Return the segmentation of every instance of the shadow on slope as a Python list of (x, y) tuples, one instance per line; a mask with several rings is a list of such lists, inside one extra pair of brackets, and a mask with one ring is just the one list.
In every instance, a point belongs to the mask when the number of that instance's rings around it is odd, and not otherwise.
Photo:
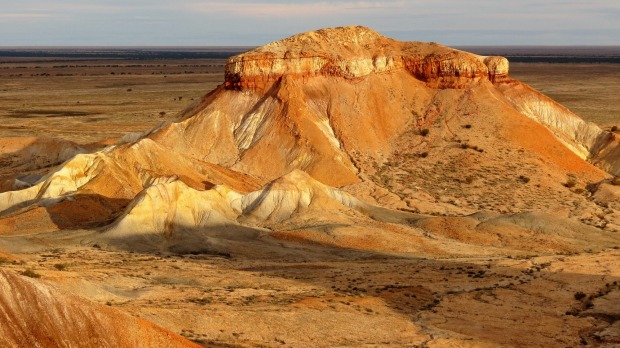
[(97, 228), (109, 224), (123, 211), (130, 201), (126, 199), (115, 199), (96, 194), (76, 194), (69, 196), (64, 196), (42, 200), (35, 204), (32, 200), (0, 212), (0, 235), (28, 234), (64, 230), (87, 229)]

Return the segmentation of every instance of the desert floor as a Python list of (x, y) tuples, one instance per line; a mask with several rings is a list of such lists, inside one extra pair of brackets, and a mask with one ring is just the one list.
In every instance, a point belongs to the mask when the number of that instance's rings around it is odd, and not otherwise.
[[(13, 61), (6, 59), (0, 63), (0, 138), (19, 136), (43, 136), (58, 137), (84, 144), (122, 136), (127, 133), (148, 130), (170, 118), (223, 81), (224, 60), (210, 59), (164, 60), (23, 60)], [(513, 63), (511, 67), (511, 76), (530, 85), (559, 102), (585, 119), (607, 128), (620, 123), (620, 64), (579, 64)]]
[[(111, 306), (146, 319), (209, 347), (492, 347), (573, 347), (586, 344), (612, 347), (620, 343), (620, 266), (620, 250), (602, 247), (590, 252), (560, 255), (528, 254), (472, 258), (448, 258), (435, 255), (389, 254), (299, 244), (264, 238), (273, 248), (263, 252), (260, 244), (224, 253), (213, 250), (195, 254), (146, 253), (91, 245), (91, 231), (70, 231), (52, 234), (0, 236), (0, 249), (15, 255), (0, 255), (0, 267), (20, 272), (31, 270), (45, 281), (79, 296)], [(0, 64), (0, 138), (28, 136), (59, 137), (82, 144), (113, 140), (129, 132), (146, 131), (172, 116), (222, 82), (224, 61), (203, 59), (170, 61), (78, 60), (46, 61), (14, 61)], [(620, 64), (538, 64), (514, 63), (511, 68), (513, 77), (529, 84), (568, 107), (577, 114), (606, 128), (620, 123)]]
[(546, 63), (512, 63), (511, 68), (511, 76), (516, 79), (529, 84), (544, 94), (555, 100), (586, 120), (596, 123), (600, 126), (607, 128), (614, 125), (620, 126), (620, 101), (618, 97), (620, 93), (620, 64), (568, 64)]
[(158, 60), (62, 60), (50, 61), (30, 60), (0, 63), (0, 90), (2, 98), (0, 105), (0, 137), (29, 136), (43, 136), (58, 137), (81, 143), (86, 143), (111, 138), (117, 138), (127, 133), (148, 130), (174, 115), (223, 81), (224, 60), (215, 59), (166, 61)]

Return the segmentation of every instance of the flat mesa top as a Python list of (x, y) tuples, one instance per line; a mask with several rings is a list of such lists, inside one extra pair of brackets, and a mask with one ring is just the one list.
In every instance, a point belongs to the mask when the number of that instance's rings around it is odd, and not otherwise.
[(257, 56), (275, 56), (289, 58), (293, 58), (319, 56), (324, 57), (328, 56), (351, 57), (371, 57), (375, 55), (420, 55), (443, 54), (457, 50), (435, 43), (415, 42), (405, 42), (392, 39), (384, 36), (369, 28), (361, 26), (342, 27), (322, 29), (299, 34), (264, 45), (237, 56), (238, 58)]
[[(416, 42), (404, 42), (385, 37), (369, 28), (360, 26), (350, 26), (317, 30), (296, 35), (265, 45), (228, 59), (226, 66), (226, 86), (236, 88), (264, 88), (268, 82), (277, 80), (283, 76), (335, 76), (350, 79), (361, 78), (373, 73), (382, 73), (398, 70), (406, 70), (418, 79), (427, 82), (444, 78), (461, 80), (487, 77), (492, 80), (508, 75), (508, 61), (502, 57), (486, 57), (454, 49), (434, 43)], [(463, 81), (445, 83), (440, 81), (439, 85), (461, 86)]]

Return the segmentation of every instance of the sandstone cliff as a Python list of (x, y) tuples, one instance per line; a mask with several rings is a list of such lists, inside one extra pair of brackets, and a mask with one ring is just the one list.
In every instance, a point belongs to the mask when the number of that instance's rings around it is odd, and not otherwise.
[(274, 42), (229, 59), (226, 65), (226, 86), (230, 88), (262, 88), (286, 75), (298, 78), (322, 76), (340, 77), (353, 80), (365, 77), (371, 74), (389, 73), (398, 70), (404, 70), (432, 86), (465, 88), (481, 78), (500, 79), (508, 75), (508, 61), (502, 57), (483, 57), (456, 50), (433, 43), (411, 42), (401, 42), (385, 37), (366, 27), (342, 27), (299, 34), (286, 39)]

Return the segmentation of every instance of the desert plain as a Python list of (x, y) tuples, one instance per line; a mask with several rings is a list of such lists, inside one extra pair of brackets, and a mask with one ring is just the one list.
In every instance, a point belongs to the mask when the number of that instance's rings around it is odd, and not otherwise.
[[(217, 87), (224, 79), (225, 59), (201, 58), (138, 60), (57, 57), (43, 59), (6, 57), (1, 59), (0, 76), (2, 83), (2, 104), (0, 111), (3, 122), (0, 132), (1, 137), (30, 137), (51, 136), (73, 141), (82, 144), (109, 140), (122, 137), (125, 133), (145, 131), (157, 126), (163, 119), (173, 117), (193, 101)], [(620, 101), (617, 97), (620, 89), (620, 65), (607, 63), (518, 63), (511, 63), (511, 76), (530, 85), (568, 108), (586, 120), (608, 128), (620, 124)]]
[[(498, 93), (476, 86), (455, 86), (435, 86), (415, 108), (426, 110), (421, 123), (388, 142), (390, 150), (373, 159), (352, 152), (351, 161), (360, 170), (358, 183), (345, 170), (326, 173), (308, 164), (310, 175), (295, 171), (283, 176), (265, 173), (270, 186), (312, 191), (313, 202), (283, 219), (275, 218), (284, 207), (260, 220), (260, 199), (249, 205), (258, 212), (236, 218), (243, 224), (209, 226), (199, 239), (188, 230), (164, 230), (165, 237), (106, 235), (109, 224), (115, 234), (125, 217), (134, 227), (130, 200), (100, 203), (111, 211), (128, 209), (104, 223), (96, 217), (76, 224), (74, 215), (62, 210), (63, 200), (39, 204), (47, 213), (25, 205), (4, 207), (0, 215), (0, 270), (5, 274), (23, 274), (64, 294), (143, 319), (189, 340), (175, 343), (213, 347), (615, 347), (620, 344), (620, 190), (616, 177), (581, 160), (525, 117), (506, 124), (474, 117), (494, 109), (486, 98), (498, 97)], [(27, 150), (40, 141), (42, 148), (79, 148), (81, 153), (93, 153), (115, 144), (135, 141), (135, 137), (166, 122), (182, 122), (212, 100), (203, 96), (218, 87), (214, 98), (248, 86), (224, 90), (226, 59), (25, 59), (0, 59), (0, 174), (6, 192), (11, 192), (10, 183), (18, 177), (36, 182), (73, 157)], [(510, 78), (526, 83), (607, 132), (620, 125), (620, 64), (511, 63)], [(217, 168), (217, 173), (247, 197), (258, 191), (271, 200), (270, 192), (249, 168), (243, 178)], [(294, 105), (300, 86), (283, 78), (279, 98)], [(372, 83), (395, 95), (408, 93), (379, 73)], [(190, 178), (165, 179), (205, 193), (213, 186)], [(305, 86), (307, 94), (317, 98), (333, 91), (312, 80)], [(88, 215), (90, 201), (66, 207), (77, 215)], [(45, 309), (26, 307), (34, 319), (45, 314)], [(349, 203), (348, 194), (370, 204)], [(507, 139), (494, 140), (494, 128)], [(336, 197), (347, 204), (345, 208), (331, 201)], [(335, 136), (345, 144), (346, 137), (338, 132)], [(289, 202), (285, 195), (272, 201)], [(0, 308), (14, 308), (2, 300)], [(28, 333), (11, 341), (27, 340)], [(241, 106), (230, 101), (230, 110)], [(369, 88), (361, 82), (354, 88)]]

